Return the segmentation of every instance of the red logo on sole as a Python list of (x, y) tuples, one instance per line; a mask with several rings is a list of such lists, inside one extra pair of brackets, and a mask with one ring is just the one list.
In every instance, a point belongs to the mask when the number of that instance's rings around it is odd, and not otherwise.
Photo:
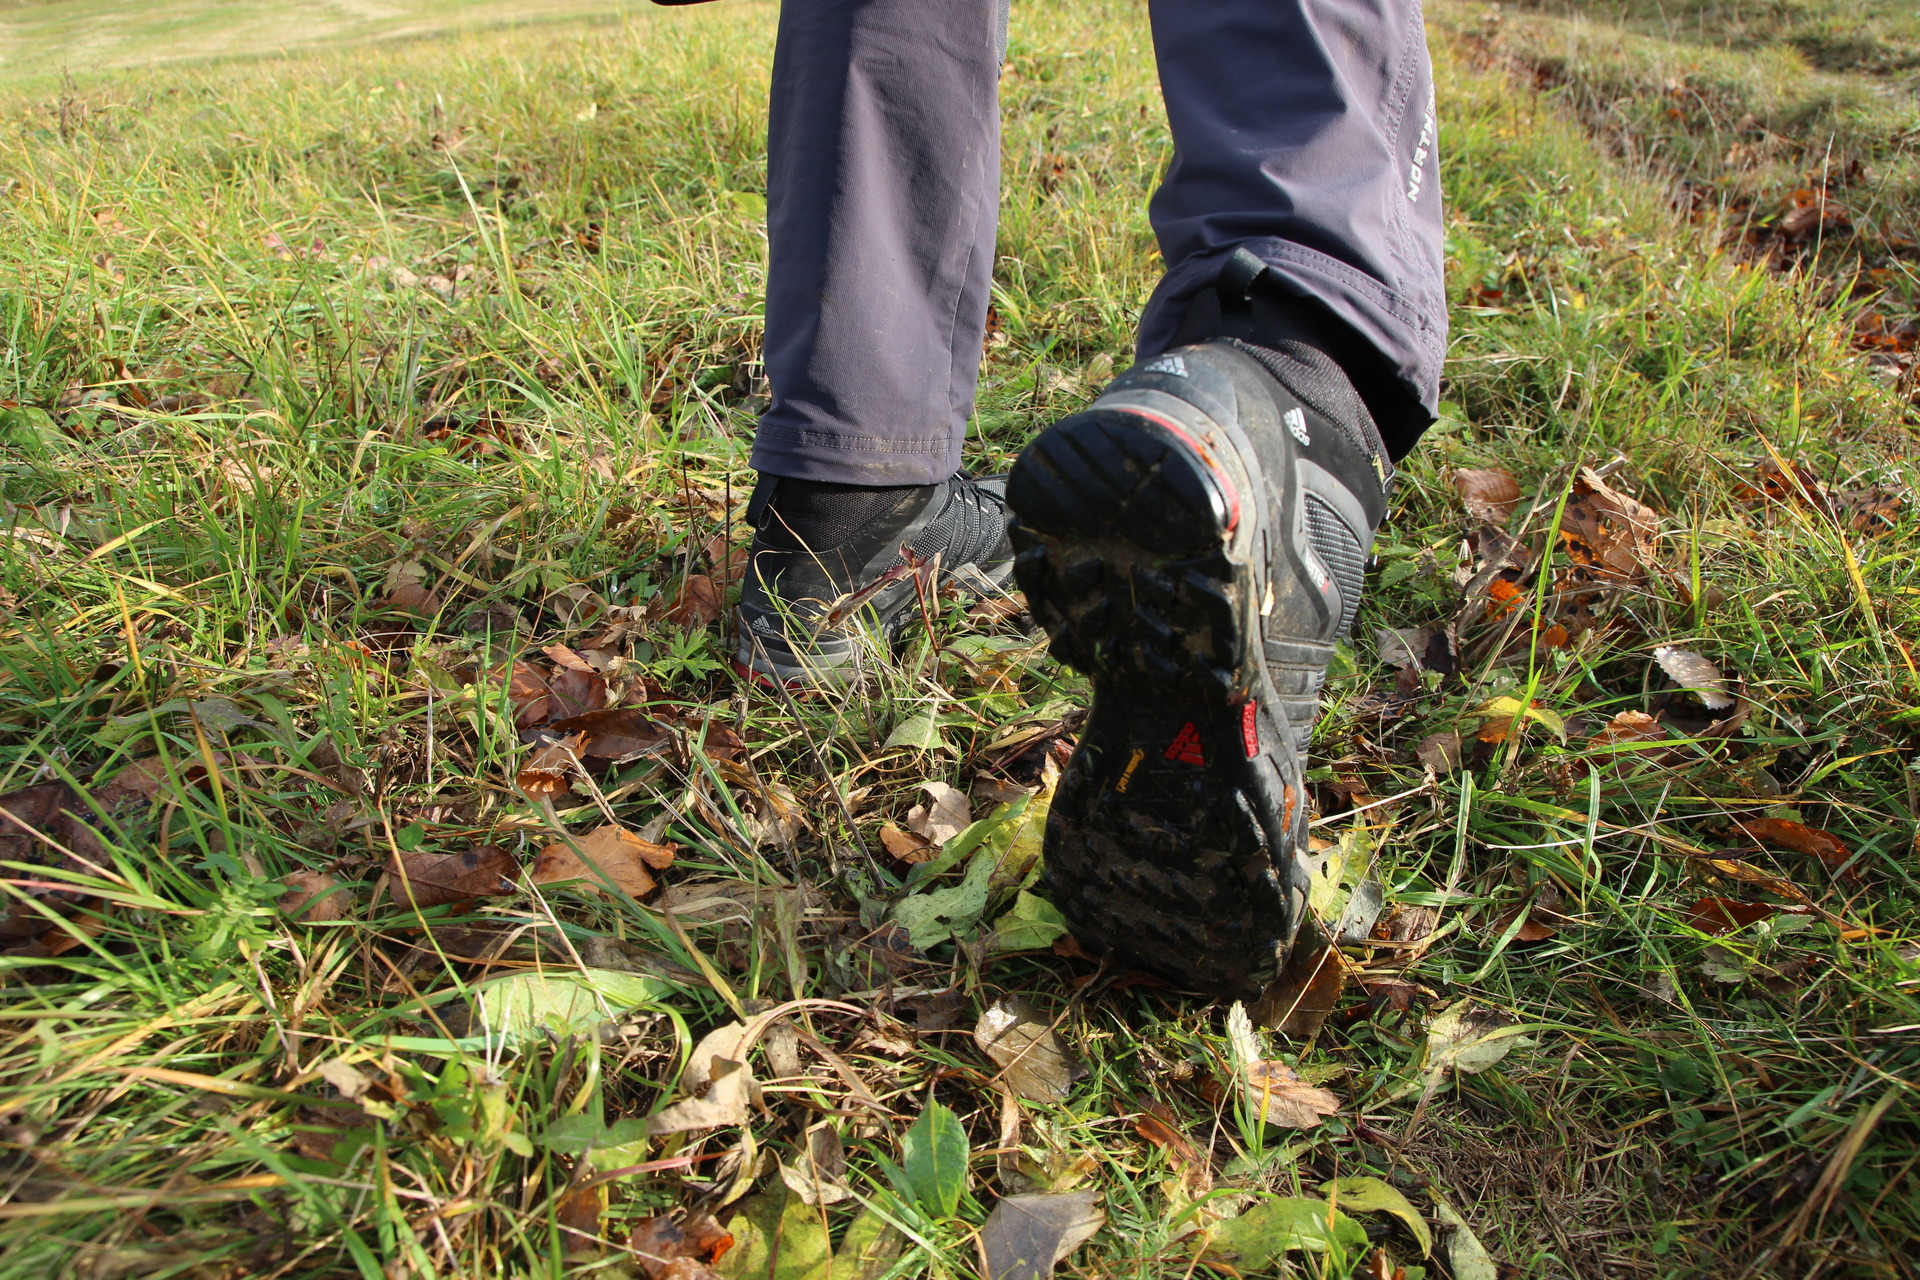
[(1251, 759), (1259, 755), (1258, 708), (1257, 700), (1249, 698), (1243, 706), (1241, 732), (1247, 758)]
[(1166, 759), (1195, 766), (1205, 766), (1205, 760), (1197, 727), (1193, 722), (1187, 722), (1179, 732), (1164, 753)]

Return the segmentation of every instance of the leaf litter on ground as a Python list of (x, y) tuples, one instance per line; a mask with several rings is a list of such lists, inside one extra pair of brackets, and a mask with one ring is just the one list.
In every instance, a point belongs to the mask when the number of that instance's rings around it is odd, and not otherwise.
[(1014, 1095), (1036, 1101), (1055, 1102), (1069, 1096), (1073, 1083), (1084, 1071), (1064, 1040), (1040, 1012), (1021, 997), (1011, 996), (994, 1001), (980, 1016), (973, 1033), (976, 1045), (999, 1069), (998, 1078)]

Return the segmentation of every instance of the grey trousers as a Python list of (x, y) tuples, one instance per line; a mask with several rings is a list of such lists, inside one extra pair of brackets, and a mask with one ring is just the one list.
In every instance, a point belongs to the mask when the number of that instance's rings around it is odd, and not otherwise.
[[(978, 376), (995, 249), (999, 170), (998, 81), (1005, 43), (1005, 0), (786, 0), (780, 14), (770, 103), (765, 365), (773, 396), (757, 430), (752, 466), (794, 479), (875, 485), (934, 484), (957, 470)], [(1399, 454), (1433, 418), (1445, 342), (1440, 200), (1431, 73), (1419, 0), (1149, 0), (1151, 26), (1175, 156), (1148, 209), (1167, 269), (1140, 318), (1137, 355), (1147, 359), (1171, 344), (1192, 296), (1212, 284), (1222, 260), (1244, 245), (1270, 265), (1267, 281), (1322, 306), (1378, 359), (1378, 379), (1406, 412), (1382, 426)]]

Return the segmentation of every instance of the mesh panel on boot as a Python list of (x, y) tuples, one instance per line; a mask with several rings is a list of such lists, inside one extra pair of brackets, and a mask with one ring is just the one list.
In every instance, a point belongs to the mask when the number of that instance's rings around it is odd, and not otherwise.
[(1337, 634), (1344, 636), (1348, 631), (1359, 601), (1364, 574), (1364, 554), (1356, 537), (1325, 500), (1311, 492), (1305, 495), (1308, 538), (1315, 552), (1333, 575), (1340, 589), (1343, 603)]

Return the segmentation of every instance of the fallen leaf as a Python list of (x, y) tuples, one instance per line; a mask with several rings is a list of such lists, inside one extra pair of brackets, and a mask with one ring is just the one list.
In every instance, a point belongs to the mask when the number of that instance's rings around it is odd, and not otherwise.
[(1685, 922), (1690, 926), (1709, 935), (1721, 935), (1779, 914), (1780, 909), (1772, 904), (1748, 902), (1717, 897), (1703, 897), (1686, 909)]
[(832, 1205), (850, 1198), (853, 1194), (846, 1184), (847, 1161), (839, 1134), (829, 1122), (822, 1122), (807, 1130), (805, 1146), (795, 1155), (792, 1165), (782, 1161), (779, 1168), (781, 1178), (802, 1203), (811, 1206)]
[(1486, 1249), (1457, 1210), (1437, 1191), (1430, 1188), (1428, 1193), (1434, 1208), (1435, 1216), (1450, 1232), (1447, 1242), (1447, 1260), (1453, 1280), (1499, 1280), (1500, 1271)]
[(656, 886), (649, 869), (665, 869), (673, 864), (676, 846), (655, 844), (624, 828), (609, 823), (575, 839), (574, 847), (562, 841), (549, 844), (537, 857), (529, 874), (533, 884), (550, 885), (577, 882), (590, 891), (603, 892), (607, 880), (633, 899), (645, 898)]
[(1653, 651), (1654, 659), (1675, 683), (1695, 693), (1709, 711), (1723, 711), (1733, 707), (1736, 701), (1727, 690), (1724, 676), (1716, 665), (1695, 651), (1675, 646), (1658, 646)]
[(386, 594), (385, 603), (392, 607), (403, 609), (424, 616), (436, 613), (440, 607), (439, 599), (426, 585), (429, 574), (425, 565), (419, 560), (410, 559), (395, 563), (389, 570), (385, 583)]
[(347, 906), (351, 896), (330, 874), (299, 869), (279, 877), (286, 890), (277, 900), (276, 905), (282, 913), (302, 923), (323, 923), (342, 920), (347, 916)]
[(1288, 1252), (1300, 1251), (1322, 1253), (1338, 1248), (1352, 1258), (1369, 1242), (1365, 1230), (1328, 1202), (1302, 1197), (1275, 1197), (1259, 1203), (1238, 1216), (1215, 1224), (1208, 1233), (1204, 1257), (1230, 1265), (1238, 1275), (1267, 1270)]
[(513, 972), (480, 984), (474, 994), (476, 1024), (485, 1032), (515, 1038), (589, 1034), (633, 1008), (659, 1001), (675, 989), (663, 979), (616, 970), (588, 968), (542, 972), (529, 970)]
[(1426, 1066), (1435, 1074), (1448, 1070), (1464, 1075), (1478, 1074), (1494, 1065), (1521, 1042), (1519, 1030), (1489, 1012), (1477, 1009), (1468, 1001), (1461, 1000), (1439, 1013), (1428, 1027)]
[(1080, 1069), (1068, 1047), (1037, 1010), (1019, 997), (1002, 997), (980, 1016), (973, 1033), (976, 1044), (1000, 1069), (999, 1078), (1015, 1095), (1035, 1101), (1060, 1101), (1067, 1096)]
[(166, 768), (159, 756), (148, 756), (134, 760), (102, 785), (95, 785), (90, 788), (93, 798), (104, 807), (110, 808), (124, 801), (132, 800), (151, 801), (169, 784)]
[(1347, 1213), (1383, 1212), (1391, 1214), (1404, 1224), (1419, 1243), (1423, 1255), (1430, 1254), (1433, 1246), (1432, 1233), (1425, 1220), (1401, 1192), (1380, 1178), (1365, 1176), (1349, 1176), (1322, 1183), (1318, 1189), (1333, 1204)]
[(690, 630), (705, 628), (717, 621), (725, 611), (721, 591), (710, 576), (699, 574), (687, 576), (665, 613), (666, 621)]
[(512, 854), (498, 845), (480, 845), (461, 853), (403, 852), (389, 859), (387, 870), (394, 883), (391, 892), (397, 902), (427, 907), (516, 892), (518, 865)]
[(1509, 908), (1496, 916), (1488, 927), (1490, 935), (1495, 938), (1502, 937), (1523, 913), (1528, 917), (1515, 933), (1514, 940), (1525, 943), (1544, 941), (1556, 937), (1566, 920), (1560, 909), (1564, 904), (1560, 891), (1551, 881), (1545, 881), (1528, 899)]
[(208, 733), (224, 735), (236, 729), (249, 727), (270, 728), (267, 724), (250, 715), (231, 699), (220, 697), (209, 697), (188, 703), (190, 715)]
[(515, 727), (524, 729), (543, 723), (550, 718), (553, 701), (545, 676), (536, 668), (526, 663), (515, 661), (502, 677), (509, 703), (513, 709)]
[(1668, 740), (1675, 736), (1653, 717), (1643, 712), (1630, 710), (1617, 713), (1598, 731), (1589, 738), (1589, 746), (1621, 746), (1640, 742)]
[(970, 1003), (965, 993), (957, 988), (937, 992), (898, 996), (893, 1001), (892, 1008), (895, 1013), (911, 1016), (916, 1031), (927, 1033), (949, 1030), (959, 1024)]
[[(808, 1206), (779, 1182), (771, 1189), (747, 1198), (730, 1224), (737, 1244), (718, 1262), (718, 1272), (728, 1280), (829, 1280), (877, 1280), (889, 1270), (886, 1264), (872, 1270), (852, 1265), (852, 1257), (833, 1254), (825, 1216), (819, 1208)], [(879, 1237), (870, 1226), (858, 1241), (851, 1226), (842, 1245), (872, 1243)], [(869, 1217), (864, 1213), (854, 1227)], [(670, 1280), (665, 1274), (656, 1280)]]
[(635, 757), (660, 751), (672, 742), (672, 734), (668, 725), (636, 707), (606, 710), (596, 710), (554, 721), (546, 728), (555, 733), (582, 736), (579, 750), (582, 755), (622, 762)]
[(748, 828), (756, 847), (791, 848), (809, 825), (805, 809), (791, 788), (780, 782), (763, 779), (753, 790), (753, 805)]
[(1415, 748), (1415, 755), (1420, 763), (1441, 775), (1449, 774), (1460, 767), (1463, 756), (1463, 746), (1461, 736), (1455, 731), (1444, 731), (1428, 735)]
[(570, 719), (600, 710), (605, 707), (608, 690), (606, 678), (594, 671), (563, 667), (548, 677), (547, 682), (551, 697), (550, 714), (555, 721)]
[(592, 665), (580, 654), (564, 645), (556, 644), (545, 648), (541, 651), (559, 667), (589, 674), (595, 673), (598, 669)]
[(1062, 913), (1047, 900), (1020, 889), (1013, 907), (996, 921), (987, 941), (988, 954), (1048, 949), (1057, 940), (1068, 933), (1068, 926)]
[(628, 1237), (626, 1247), (638, 1260), (648, 1280), (710, 1280), (717, 1275), (708, 1267), (720, 1260), (734, 1244), (734, 1236), (721, 1227), (709, 1214), (691, 1214), (682, 1225), (666, 1215), (645, 1219), (635, 1225)]
[(1492, 698), (1472, 713), (1485, 719), (1479, 734), (1480, 741), (1492, 743), (1501, 743), (1525, 721), (1534, 721), (1546, 728), (1562, 741), (1566, 739), (1565, 722), (1559, 715), (1541, 705), (1538, 700), (1524, 701), (1511, 695)]
[(1177, 1127), (1172, 1113), (1157, 1102), (1133, 1118), (1136, 1134), (1164, 1152), (1178, 1175), (1182, 1186), (1189, 1196), (1200, 1195), (1211, 1189), (1213, 1181), (1211, 1166), (1195, 1145)]
[(573, 734), (560, 738), (546, 740), (536, 747), (517, 773), (515, 781), (523, 793), (536, 802), (546, 799), (558, 799), (566, 795), (570, 787), (568, 775), (577, 765), (577, 754), (585, 735)]
[(689, 1098), (666, 1107), (648, 1119), (648, 1132), (654, 1136), (744, 1124), (748, 1119), (753, 1076), (746, 1063), (715, 1058), (713, 1064), (710, 1081), (703, 1096)]
[(575, 1187), (562, 1195), (554, 1207), (555, 1216), (560, 1225), (587, 1236), (597, 1237), (600, 1218), (608, 1207), (608, 1184), (600, 1183)]
[(1515, 478), (1506, 471), (1497, 469), (1482, 470), (1461, 469), (1454, 471), (1453, 484), (1469, 514), (1480, 520), (1504, 526), (1511, 518), (1521, 499), (1521, 492)]
[(1839, 871), (1846, 879), (1858, 881), (1861, 876), (1846, 865), (1852, 855), (1845, 843), (1830, 832), (1788, 820), (1761, 818), (1735, 820), (1734, 827), (1756, 842), (1812, 857)]
[(883, 826), (879, 834), (880, 842), (890, 856), (910, 864), (917, 864), (931, 860), (938, 851), (925, 837), (899, 828), (890, 823)]
[(934, 781), (923, 784), (922, 789), (928, 796), (928, 802), (914, 807), (906, 819), (907, 828), (935, 846), (942, 846), (972, 823), (971, 807), (965, 793), (944, 782)]
[(1099, 1231), (1106, 1221), (1096, 1191), (1077, 1191), (1058, 1194), (1033, 1194), (1002, 1197), (980, 1231), (980, 1246), (985, 1257), (987, 1280), (1038, 1280), (1051, 1274), (1056, 1264)]
[[(1277, 978), (1263, 991), (1251, 1013), (1254, 1021), (1298, 1043), (1312, 1041), (1337, 1005), (1347, 980), (1347, 966), (1321, 922), (1326, 914), (1311, 912), (1301, 927)], [(1337, 898), (1351, 896), (1343, 905), (1346, 909), (1364, 908), (1366, 884), (1327, 887), (1321, 882), (1322, 895)], [(1364, 926), (1355, 929), (1362, 939), (1375, 921), (1365, 917)], [(1364, 860), (1354, 874), (1365, 874)]]
[(1643, 578), (1654, 559), (1658, 520), (1651, 509), (1607, 485), (1592, 468), (1581, 467), (1562, 513), (1560, 538), (1581, 577), (1610, 584), (1625, 585)]
[(1266, 1122), (1280, 1127), (1302, 1129), (1315, 1127), (1340, 1109), (1340, 1101), (1332, 1091), (1307, 1084), (1291, 1066), (1277, 1060), (1256, 1060), (1247, 1065), (1244, 1080), (1245, 1094), (1254, 1107), (1254, 1114), (1261, 1116)]

